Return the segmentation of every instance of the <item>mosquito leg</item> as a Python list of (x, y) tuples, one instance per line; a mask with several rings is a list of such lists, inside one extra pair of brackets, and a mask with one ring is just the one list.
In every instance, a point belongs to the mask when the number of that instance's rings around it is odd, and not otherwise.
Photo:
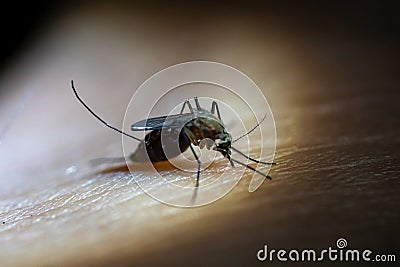
[(190, 202), (192, 206), (195, 204), (197, 198), (199, 187), (195, 187), (191, 200), (191, 202)]
[(196, 107), (198, 111), (201, 111), (202, 109), (199, 102), (197, 95), (195, 98), (194, 96), (195, 104), (196, 102)]
[(222, 121), (219, 110), (218, 105), (216, 101), (214, 101), (212, 102), (212, 106), (211, 113), (214, 114), (215, 114), (215, 109), (217, 112), (218, 118)]
[(186, 100), (185, 100), (181, 110), (180, 113), (181, 114), (183, 114), (184, 109), (186, 105), (189, 107), (190, 111), (192, 114), (194, 113), (193, 108), (190, 103), (188, 99)]
[(196, 153), (191, 143), (190, 148), (198, 164), (197, 174), (196, 183), (196, 187), (199, 187), (200, 169), (201, 171), (201, 162)]
[(183, 135), (186, 140), (187, 144), (188, 143), (191, 150), (198, 164), (197, 174), (196, 183), (196, 187), (200, 186), (199, 185), (200, 174), (201, 166), (201, 162), (192, 145), (191, 138), (192, 135), (193, 137), (193, 134), (188, 128), (184, 127), (183, 130), (184, 131)]
[(231, 160), (255, 172), (266, 178), (271, 180), (272, 178), (266, 174), (263, 173), (248, 165), (232, 158), (231, 159)]
[(192, 147), (192, 143), (190, 140), (190, 136), (194, 135), (193, 134), (188, 128), (184, 127), (183, 130), (184, 131), (183, 136), (186, 140), (186, 142), (188, 142), (190, 149), (191, 150), (192, 150), (193, 155), (197, 162), (197, 172), (196, 183), (196, 187), (199, 187), (200, 178), (200, 174), (201, 162), (199, 158), (194, 150), (193, 145)]
[(183, 114), (183, 112), (185, 108), (186, 104), (188, 100), (185, 100), (183, 104), (181, 109), (180, 114)]
[(231, 146), (231, 149), (235, 151), (246, 158), (250, 160), (259, 164), (272, 165), (276, 165), (276, 163), (272, 162), (266, 162), (257, 160), (250, 157), (245, 154), (239, 150)]

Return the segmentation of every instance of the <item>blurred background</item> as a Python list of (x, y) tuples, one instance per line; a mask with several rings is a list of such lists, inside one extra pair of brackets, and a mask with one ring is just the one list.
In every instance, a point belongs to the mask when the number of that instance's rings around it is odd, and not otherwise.
[[(38, 1), (31, 3), (3, 5), (1, 21), (2, 37), (0, 56), (0, 257), (3, 266), (44, 265), (48, 266), (105, 265), (224, 265), (259, 265), (255, 253), (265, 245), (275, 248), (325, 248), (335, 245), (337, 238), (344, 237), (352, 248), (369, 249), (377, 253), (396, 254), (399, 248), (399, 153), (400, 143), (398, 53), (398, 21), (395, 7), (389, 2), (382, 3), (359, 1), (318, 2), (204, 1), (139, 2), (75, 1)], [(252, 195), (246, 191), (252, 174), (248, 173), (229, 195), (214, 204), (196, 209), (179, 209), (161, 204), (144, 194), (125, 170), (99, 173), (86, 163), (92, 158), (122, 155), (121, 136), (107, 129), (82, 109), (70, 91), (70, 80), (74, 79), (81, 94), (90, 106), (115, 126), (121, 127), (125, 110), (134, 91), (150, 76), (168, 66), (192, 60), (210, 60), (233, 66), (251, 77), (266, 96), (275, 118), (278, 142), (275, 161), (280, 163), (269, 172), (273, 178)]]

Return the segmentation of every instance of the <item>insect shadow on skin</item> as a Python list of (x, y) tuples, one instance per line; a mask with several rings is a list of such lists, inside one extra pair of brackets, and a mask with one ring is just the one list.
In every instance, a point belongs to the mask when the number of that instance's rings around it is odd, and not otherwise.
[[(206, 110), (201, 107), (198, 98), (194, 97), (196, 108), (193, 108), (188, 98), (183, 104), (180, 114), (151, 118), (134, 123), (131, 127), (131, 131), (149, 131), (143, 140), (124, 132), (121, 130), (110, 125), (91, 110), (80, 97), (75, 89), (73, 80), (71, 80), (71, 86), (74, 93), (81, 104), (96, 118), (106, 126), (128, 137), (140, 142), (138, 148), (129, 157), (132, 162), (148, 162), (149, 158), (152, 163), (165, 162), (170, 158), (178, 156), (189, 148), (192, 152), (197, 162), (196, 190), (199, 186), (201, 169), (201, 162), (199, 157), (194, 149), (194, 146), (205, 147), (220, 152), (224, 157), (228, 159), (232, 167), (235, 167), (235, 163), (243, 166), (269, 179), (273, 178), (240, 161), (231, 157), (232, 150), (236, 152), (240, 155), (258, 164), (273, 165), (276, 163), (260, 161), (252, 158), (232, 146), (232, 144), (253, 132), (265, 120), (266, 116), (254, 127), (246, 133), (233, 140), (231, 136), (227, 131), (222, 121), (217, 102), (212, 101), (211, 111)], [(115, 162), (125, 161), (125, 158), (99, 158), (94, 163)], [(164, 146), (179, 141), (179, 149), (176, 149), (166, 155)], [(163, 129), (178, 131), (177, 135), (163, 135), (164, 143), (161, 138)], [(189, 109), (190, 113), (184, 113), (186, 107)], [(205, 139), (210, 141), (200, 142)], [(178, 135), (178, 140), (175, 139)]]

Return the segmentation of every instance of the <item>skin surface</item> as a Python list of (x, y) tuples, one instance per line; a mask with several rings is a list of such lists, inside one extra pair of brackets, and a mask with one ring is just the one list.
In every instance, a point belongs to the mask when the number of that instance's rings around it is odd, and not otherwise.
[[(390, 54), (398, 48), (388, 36), (377, 34), (372, 23), (363, 16), (347, 14), (344, 20), (315, 12), (308, 16), (284, 9), (198, 8), (115, 6), (89, 3), (68, 8), (50, 20), (47, 27), (28, 44), (26, 49), (1, 76), (0, 87), (9, 89), (2, 92), (0, 100), (0, 123), (6, 122), (27, 92), (34, 92), (2, 138), (0, 148), (0, 266), (94, 266), (103, 265), (192, 266), (219, 265), (245, 266), (258, 265), (256, 254), (265, 244), (275, 249), (335, 247), (337, 238), (345, 237), (350, 247), (370, 250), (384, 254), (398, 253), (399, 217), (400, 133), (398, 76), (393, 74), (397, 64)], [(274, 167), (269, 174), (274, 179), (265, 182), (255, 193), (249, 193), (248, 188), (253, 172), (247, 171), (237, 186), (225, 197), (210, 205), (194, 209), (175, 208), (158, 202), (144, 193), (135, 181), (157, 182), (157, 177), (149, 176), (147, 167), (138, 164), (133, 178), (123, 163), (93, 167), (88, 162), (98, 157), (122, 157), (121, 136), (103, 126), (82, 108), (71, 92), (69, 80), (74, 79), (83, 99), (104, 118), (117, 127), (121, 127), (125, 109), (135, 89), (151, 75), (167, 66), (195, 59), (205, 59), (228, 64), (243, 71), (257, 83), (268, 100), (275, 118), (278, 140)], [(204, 181), (211, 180), (230, 163), (222, 158), (201, 174)], [(176, 178), (186, 178), (168, 163), (161, 163), (156, 166), (164, 174)], [(262, 140), (252, 140), (252, 156), (256, 158)]]

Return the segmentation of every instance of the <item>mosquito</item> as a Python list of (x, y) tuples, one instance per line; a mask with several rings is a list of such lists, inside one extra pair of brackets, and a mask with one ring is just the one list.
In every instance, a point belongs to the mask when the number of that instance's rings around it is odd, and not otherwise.
[[(273, 165), (277, 163), (271, 162), (266, 162), (251, 158), (244, 153), (232, 146), (232, 144), (253, 132), (265, 120), (266, 116), (254, 127), (244, 134), (235, 139), (228, 133), (222, 121), (217, 102), (213, 101), (211, 107), (210, 111), (202, 108), (197, 97), (193, 97), (196, 107), (194, 108), (188, 99), (184, 101), (180, 114), (150, 118), (135, 123), (131, 125), (131, 131), (149, 131), (145, 136), (144, 140), (138, 138), (110, 125), (96, 114), (80, 97), (75, 89), (73, 80), (71, 80), (71, 87), (77, 99), (92, 115), (106, 126), (119, 133), (140, 142), (136, 151), (129, 156), (130, 160), (134, 162), (142, 162), (149, 159), (152, 162), (161, 162), (177, 156), (185, 151), (189, 148), (197, 162), (197, 171), (195, 188), (199, 188), (201, 168), (202, 163), (194, 148), (196, 145), (203, 149), (204, 145), (209, 150), (211, 149), (221, 153), (224, 157), (228, 159), (232, 167), (235, 167), (235, 163), (243, 166), (261, 175), (267, 179), (272, 179), (271, 177), (236, 159), (232, 158), (232, 151), (236, 152), (240, 155), (258, 164)], [(179, 149), (172, 150), (166, 155), (166, 149), (165, 145), (172, 144), (176, 145), (177, 140), (179, 143)], [(186, 106), (189, 111), (188, 113), (184, 113)], [(178, 140), (175, 139), (178, 135)]]

